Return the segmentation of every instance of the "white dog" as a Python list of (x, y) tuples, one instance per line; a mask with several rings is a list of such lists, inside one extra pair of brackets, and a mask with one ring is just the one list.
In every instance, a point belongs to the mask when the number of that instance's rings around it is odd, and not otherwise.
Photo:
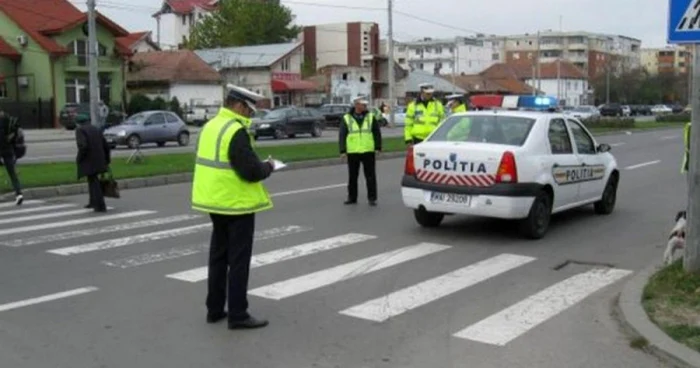
[(673, 262), (675, 258), (674, 257), (676, 250), (681, 250), (685, 247), (686, 233), (686, 221), (687, 216), (686, 211), (681, 211), (677, 213), (675, 221), (676, 221), (675, 225), (671, 231), (667, 245), (665, 250), (663, 259), (665, 264), (667, 265)]

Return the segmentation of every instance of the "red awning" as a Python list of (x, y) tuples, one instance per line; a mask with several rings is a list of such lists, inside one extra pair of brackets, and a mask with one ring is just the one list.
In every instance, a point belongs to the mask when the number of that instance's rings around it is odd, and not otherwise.
[(316, 89), (316, 85), (312, 82), (303, 80), (288, 80), (272, 79), (271, 85), (273, 92), (280, 92), (303, 91), (312, 91)]

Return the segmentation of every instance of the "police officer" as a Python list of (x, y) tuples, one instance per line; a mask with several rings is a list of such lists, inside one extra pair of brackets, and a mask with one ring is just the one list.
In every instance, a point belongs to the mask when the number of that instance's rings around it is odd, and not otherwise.
[[(247, 290), (255, 224), (255, 213), (270, 209), (274, 206), (262, 181), (270, 176), (275, 167), (272, 161), (260, 161), (253, 148), (253, 137), (249, 134), (250, 118), (255, 111), (255, 103), (264, 97), (244, 88), (228, 85), (228, 92), (223, 106), (215, 117), (204, 125), (199, 135), (192, 190), (192, 209), (210, 214), (213, 227), (210, 246), (208, 278), (208, 293), (206, 301), (208, 323), (215, 323), (228, 317), (228, 329), (265, 327), (269, 322), (248, 315)], [(228, 314), (223, 310), (228, 290)]]
[(421, 91), (420, 96), (415, 100), (409, 103), (406, 110), (404, 135), (406, 145), (412, 145), (422, 142), (439, 124), (445, 117), (444, 105), (438, 100), (433, 98), (434, 89), (432, 84), (424, 83), (419, 86)]
[(452, 114), (456, 113), (465, 112), (468, 110), (466, 105), (464, 101), (464, 95), (460, 94), (454, 94), (446, 96), (447, 106)]
[(379, 123), (374, 115), (367, 110), (368, 100), (361, 96), (354, 100), (354, 108), (343, 117), (344, 123), (339, 126), (339, 146), (341, 157), (347, 159), (348, 171), (348, 196), (344, 204), (349, 205), (357, 203), (358, 190), (357, 186), (360, 164), (363, 168), (367, 189), (368, 198), (370, 206), (376, 206), (377, 196), (376, 167), (376, 153), (381, 152), (382, 139)]

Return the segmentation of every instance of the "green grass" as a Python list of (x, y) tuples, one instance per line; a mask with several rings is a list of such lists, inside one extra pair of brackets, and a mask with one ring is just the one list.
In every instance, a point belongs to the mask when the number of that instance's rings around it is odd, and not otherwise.
[(687, 273), (683, 269), (681, 260), (664, 268), (651, 277), (643, 292), (642, 303), (651, 320), (655, 323), (673, 339), (695, 350), (700, 352), (700, 275)]

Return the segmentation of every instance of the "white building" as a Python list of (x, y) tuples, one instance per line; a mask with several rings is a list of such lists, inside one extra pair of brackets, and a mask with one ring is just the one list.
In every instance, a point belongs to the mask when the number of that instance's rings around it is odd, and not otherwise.
[(421, 40), (408, 42), (394, 42), (394, 56), (396, 61), (407, 70), (421, 70), (442, 75), (459, 74), (476, 74), (501, 60), (503, 56), (496, 42), (466, 37), (457, 37), (453, 39), (439, 39), (425, 38)]
[(125, 48), (129, 49), (133, 53), (156, 51), (160, 50), (156, 43), (152, 40), (150, 31), (146, 32), (142, 32), (132, 33), (127, 36), (117, 38), (115, 41)]
[(176, 49), (189, 40), (191, 31), (195, 24), (208, 15), (218, 7), (218, 0), (164, 0), (160, 11), (152, 15), (157, 20), (157, 38), (156, 42), (161, 49)]

